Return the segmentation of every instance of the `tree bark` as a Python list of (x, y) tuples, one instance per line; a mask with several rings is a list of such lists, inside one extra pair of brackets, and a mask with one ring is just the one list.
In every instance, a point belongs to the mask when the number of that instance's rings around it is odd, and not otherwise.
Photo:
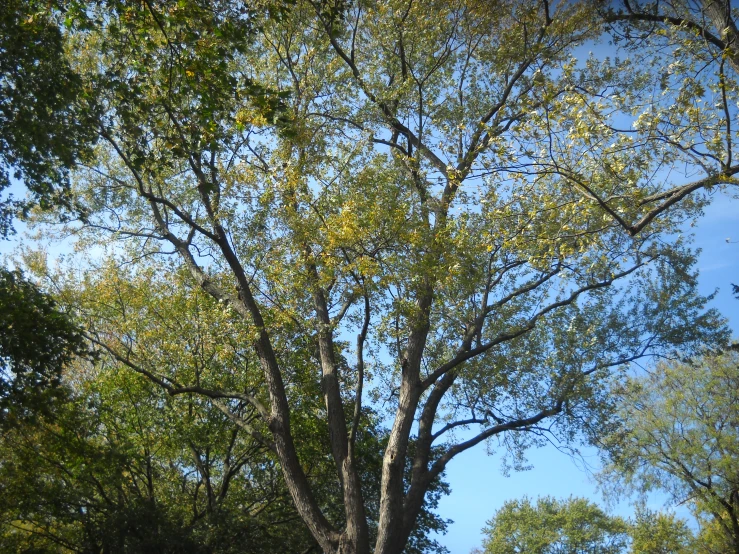
[(426, 284), (417, 305), (419, 311), (416, 324), (410, 334), (401, 365), (402, 371), (398, 406), (395, 419), (383, 460), (380, 513), (378, 532), (375, 554), (399, 554), (406, 544), (403, 538), (404, 471), (409, 439), (421, 393), (420, 370), (423, 352), (430, 327), (430, 311), (433, 299), (433, 293), (431, 286)]
[(706, 15), (725, 44), (725, 50), (727, 54), (727, 58), (737, 72), (739, 69), (739, 31), (732, 17), (730, 0), (702, 0), (703, 9)]

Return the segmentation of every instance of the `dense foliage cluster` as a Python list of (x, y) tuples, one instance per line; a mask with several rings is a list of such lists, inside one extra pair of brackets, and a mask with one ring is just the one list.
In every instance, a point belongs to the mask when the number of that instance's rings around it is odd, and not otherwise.
[(53, 399), (64, 368), (75, 357), (88, 355), (89, 351), (80, 329), (67, 314), (59, 310), (54, 300), (26, 278), (22, 272), (0, 268), (0, 427), (44, 410)]
[(0, 4), (0, 193), (15, 181), (22, 181), (30, 195), (28, 199), (0, 197), (0, 237), (5, 237), (12, 229), (13, 214), (34, 205), (47, 209), (63, 206), (79, 214), (79, 210), (69, 194), (68, 172), (96, 140), (95, 117), (97, 110), (94, 98), (87, 96), (80, 76), (75, 73), (65, 55), (65, 37), (59, 22), (59, 15), (53, 11), (61, 3), (30, 0), (3, 0)]

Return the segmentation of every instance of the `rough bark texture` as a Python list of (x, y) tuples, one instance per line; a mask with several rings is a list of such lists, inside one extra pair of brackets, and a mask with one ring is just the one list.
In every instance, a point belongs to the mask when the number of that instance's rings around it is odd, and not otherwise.
[(705, 13), (725, 45), (724, 47), (729, 61), (733, 65), (735, 70), (739, 71), (739, 31), (732, 17), (730, 0), (703, 0), (702, 3)]

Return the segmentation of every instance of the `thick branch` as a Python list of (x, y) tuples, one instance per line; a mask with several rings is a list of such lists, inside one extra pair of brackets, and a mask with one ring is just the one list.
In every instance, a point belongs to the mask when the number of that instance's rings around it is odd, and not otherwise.
[(433, 464), (429, 470), (427, 478), (431, 481), (439, 476), (444, 470), (449, 461), (455, 456), (491, 437), (510, 430), (517, 430), (533, 426), (545, 419), (561, 412), (563, 405), (563, 401), (559, 400), (552, 407), (542, 410), (535, 415), (528, 418), (519, 419), (494, 426), (480, 433), (471, 439), (455, 445), (451, 447)]
[(453, 429), (461, 426), (465, 426), (475, 424), (483, 424), (488, 422), (484, 419), (474, 418), (462, 420), (451, 422), (445, 425), (438, 431), (432, 435), (432, 441), (435, 441), (445, 433)]
[(479, 355), (504, 342), (517, 338), (533, 329), (540, 318), (554, 310), (572, 303), (583, 293), (608, 287), (615, 281), (629, 275), (653, 259), (651, 258), (645, 262), (641, 262), (628, 269), (613, 275), (608, 279), (583, 286), (577, 289), (564, 299), (548, 305), (529, 318), (525, 323), (516, 329), (510, 330), (500, 334), (486, 343), (474, 348), (459, 350), (453, 358), (436, 369), (423, 381), (422, 385), (425, 389), (431, 386), (443, 375), (469, 359)]
[[(739, 166), (734, 166), (728, 174), (716, 176), (709, 176), (690, 184), (679, 187), (658, 195), (654, 195), (643, 202), (647, 202), (651, 199), (660, 199), (665, 198), (665, 200), (647, 213), (636, 223), (626, 228), (631, 236), (635, 236), (655, 219), (655, 218), (690, 194), (704, 188), (708, 188), (717, 184), (724, 182), (728, 182), (732, 184), (737, 184), (735, 179), (731, 177), (739, 171)], [(623, 225), (621, 221), (618, 222)]]

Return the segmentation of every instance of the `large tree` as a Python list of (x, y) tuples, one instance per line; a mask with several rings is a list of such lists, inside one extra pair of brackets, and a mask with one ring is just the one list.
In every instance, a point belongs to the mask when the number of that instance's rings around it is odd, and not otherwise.
[[(737, 108), (719, 100), (736, 92), (736, 74), (711, 58), (704, 67), (700, 44), (681, 50), (658, 34), (642, 36), (640, 50), (621, 58), (576, 57), (603, 34), (599, 12), (589, 3), (535, 1), (488, 2), (294, 2), (283, 10), (233, 2), (165, 1), (92, 3), (70, 25), (72, 65), (103, 110), (96, 153), (75, 175), (75, 199), (89, 215), (84, 226), (70, 227), (86, 245), (112, 240), (114, 256), (132, 264), (133, 274), (146, 276), (149, 257), (167, 257), (234, 320), (217, 328), (223, 342), (258, 363), (259, 377), (249, 391), (229, 389), (228, 374), (246, 371), (235, 357), (212, 388), (151, 372), (133, 359), (139, 334), (116, 332), (94, 301), (84, 304), (93, 337), (108, 354), (145, 373), (172, 394), (202, 394), (218, 401), (227, 414), (233, 402), (248, 402), (257, 416), (253, 421), (232, 420), (274, 454), (299, 514), (325, 553), (401, 553), (416, 526), (426, 495), (455, 455), (486, 441), (505, 446), (519, 465), (525, 448), (553, 434), (567, 441), (602, 434), (612, 405), (606, 384), (613, 369), (631, 361), (726, 339), (721, 322), (696, 292), (693, 258), (677, 231), (707, 203), (711, 186), (733, 182), (734, 143), (730, 122)], [(391, 422), (376, 498), (363, 481), (360, 433), (368, 401)], [(330, 456), (344, 501), (339, 517), (322, 506), (308, 472), (314, 456)], [(325, 451), (303, 450), (301, 425), (325, 429)], [(170, 356), (185, 356), (192, 349), (185, 327)], [(686, 190), (681, 168), (706, 172)], [(309, 392), (322, 399), (320, 409), (307, 410), (304, 400)], [(376, 500), (377, 522), (367, 516)]]

